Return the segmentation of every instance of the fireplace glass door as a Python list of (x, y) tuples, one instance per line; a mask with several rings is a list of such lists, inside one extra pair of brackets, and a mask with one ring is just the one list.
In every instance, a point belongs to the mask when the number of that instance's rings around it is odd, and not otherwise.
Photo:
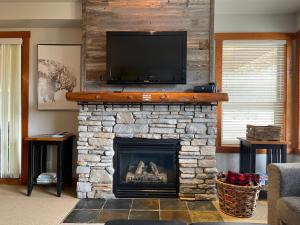
[(115, 150), (114, 163), (115, 172), (114, 175), (114, 194), (118, 197), (177, 197), (178, 189), (178, 159), (179, 140), (163, 140), (143, 139), (121, 138), (116, 138), (114, 145)]

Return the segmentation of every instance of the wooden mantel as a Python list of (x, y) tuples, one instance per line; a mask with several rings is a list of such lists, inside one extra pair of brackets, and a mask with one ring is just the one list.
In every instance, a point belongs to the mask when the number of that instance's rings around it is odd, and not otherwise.
[(83, 103), (199, 103), (208, 104), (215, 103), (223, 101), (228, 101), (228, 93), (204, 93), (182, 92), (70, 92), (66, 94), (67, 100), (72, 101)]

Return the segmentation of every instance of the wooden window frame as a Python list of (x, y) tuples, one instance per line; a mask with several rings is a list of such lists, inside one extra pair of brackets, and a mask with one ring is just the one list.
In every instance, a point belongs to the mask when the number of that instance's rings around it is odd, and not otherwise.
[(295, 78), (296, 84), (296, 122), (295, 120), (296, 126), (296, 143), (293, 145), (295, 146), (294, 151), (295, 154), (300, 155), (300, 108), (299, 110), (300, 104), (300, 62), (300, 31), (298, 31), (295, 36), (296, 42), (296, 68), (295, 72), (296, 72)]
[[(287, 44), (286, 54), (286, 71), (285, 80), (286, 78), (285, 87), (285, 122), (284, 133), (285, 139), (288, 143), (288, 153), (292, 153), (291, 142), (292, 138), (291, 129), (291, 118), (292, 108), (291, 110), (292, 102), (291, 103), (292, 95), (292, 81), (291, 83), (292, 75), (292, 42), (294, 34), (292, 33), (215, 33), (215, 68), (216, 84), (219, 90), (222, 92), (222, 72), (223, 50), (223, 41), (228, 40), (286, 40)], [(222, 125), (221, 127), (222, 115), (222, 103), (219, 103), (217, 107), (217, 134), (216, 145), (218, 153), (239, 153), (239, 145), (230, 145), (222, 146), (221, 143)], [(263, 153), (266, 151), (261, 151), (257, 153)], [(299, 137), (300, 139), (300, 132)], [(230, 101), (230, 95), (229, 98)]]
[(27, 144), (24, 139), (28, 136), (28, 119), (29, 97), (29, 60), (30, 38), (30, 31), (11, 31), (13, 32), (7, 31), (9, 32), (0, 32), (0, 38), (22, 38), (21, 62), (21, 104), (22, 104), (21, 108), (22, 112), (22, 139), (21, 162), (21, 177), (17, 179), (0, 179), (0, 184), (27, 184), (27, 175), (28, 171), (27, 167)]

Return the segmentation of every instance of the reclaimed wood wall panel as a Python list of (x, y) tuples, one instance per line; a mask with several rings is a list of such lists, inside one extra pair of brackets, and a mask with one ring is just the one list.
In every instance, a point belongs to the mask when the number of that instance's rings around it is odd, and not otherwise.
[(152, 30), (159, 31), (188, 31), (187, 44), (188, 48), (187, 55), (187, 80), (191, 80), (194, 82), (196, 78), (189, 79), (189, 76), (194, 76), (197, 72), (200, 81), (205, 76), (205, 81), (209, 81), (208, 75), (210, 68), (210, 39), (212, 31), (211, 20), (211, 10), (212, 0), (83, 0), (83, 81), (82, 90), (89, 90), (89, 84), (96, 84), (99, 86), (106, 84), (106, 31), (148, 31)]

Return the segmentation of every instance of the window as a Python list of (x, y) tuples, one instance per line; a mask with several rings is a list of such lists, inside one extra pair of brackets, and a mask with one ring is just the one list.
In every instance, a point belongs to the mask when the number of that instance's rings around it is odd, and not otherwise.
[(237, 146), (239, 142), (236, 137), (246, 137), (246, 124), (261, 125), (278, 125), (282, 127), (283, 133), (282, 138), (285, 139), (286, 106), (286, 86), (287, 64), (287, 40), (257, 39), (242, 39), (217, 40), (217, 50), (216, 61), (216, 73), (218, 86), (224, 92), (229, 94), (229, 102), (222, 103), (218, 110), (218, 147), (222, 148), (228, 146)]

